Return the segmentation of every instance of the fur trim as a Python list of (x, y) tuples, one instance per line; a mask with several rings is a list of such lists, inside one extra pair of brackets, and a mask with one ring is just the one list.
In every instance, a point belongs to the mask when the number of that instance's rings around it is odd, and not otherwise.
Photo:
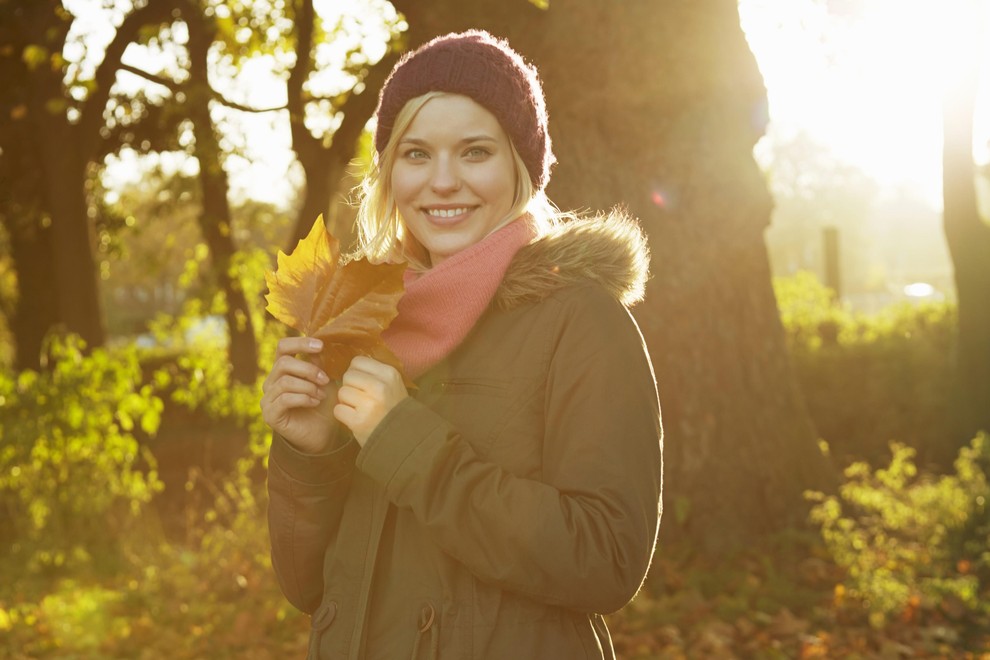
[(596, 281), (627, 308), (643, 300), (645, 286), (649, 273), (650, 254), (646, 238), (638, 223), (621, 210), (613, 210), (608, 213), (563, 222), (521, 249), (514, 258), (492, 302), (500, 309), (511, 309), (521, 304), (541, 300), (560, 288), (585, 281)]

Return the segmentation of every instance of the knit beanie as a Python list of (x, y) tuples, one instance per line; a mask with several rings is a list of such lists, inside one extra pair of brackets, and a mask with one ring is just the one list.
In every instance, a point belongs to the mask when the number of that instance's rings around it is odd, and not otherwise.
[(396, 116), (409, 100), (433, 91), (441, 91), (467, 96), (484, 107), (496, 117), (524, 162), (535, 189), (540, 192), (548, 182), (551, 166), (555, 161), (547, 128), (548, 119), (543, 91), (536, 68), (529, 64), (504, 41), (482, 30), (471, 30), (461, 33), (453, 33), (435, 38), (411, 53), (405, 54), (395, 66), (380, 92), (375, 139), (375, 148), (380, 155), (390, 139)]

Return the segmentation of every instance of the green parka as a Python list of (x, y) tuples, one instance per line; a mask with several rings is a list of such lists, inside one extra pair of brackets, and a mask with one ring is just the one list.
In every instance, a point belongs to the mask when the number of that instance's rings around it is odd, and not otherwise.
[(636, 594), (650, 565), (662, 508), (662, 433), (655, 380), (644, 343), (626, 305), (641, 298), (648, 257), (640, 230), (629, 220), (615, 217), (570, 222), (518, 252), (492, 305), (458, 349), (416, 381), (418, 388), (386, 416), (362, 449), (342, 428), (332, 451), (322, 455), (302, 455), (277, 435), (273, 438), (269, 468), (269, 519), (273, 562), (283, 593), (297, 608), (312, 614), (309, 658), (379, 660), (414, 658), (567, 660), (615, 657), (602, 614), (619, 610)]

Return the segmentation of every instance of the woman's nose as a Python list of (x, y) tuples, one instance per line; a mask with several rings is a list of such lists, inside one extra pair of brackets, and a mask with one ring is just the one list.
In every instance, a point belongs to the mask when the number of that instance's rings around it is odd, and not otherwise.
[(455, 163), (454, 164), (449, 158), (437, 158), (431, 181), (431, 187), (433, 191), (440, 194), (454, 192), (460, 188), (461, 184), (460, 176)]

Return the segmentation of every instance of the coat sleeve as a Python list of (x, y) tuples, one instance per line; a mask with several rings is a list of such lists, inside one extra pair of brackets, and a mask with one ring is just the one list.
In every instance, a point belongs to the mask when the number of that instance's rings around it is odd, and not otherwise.
[(359, 447), (352, 437), (326, 454), (308, 455), (297, 451), (276, 433), (272, 441), (269, 459), (268, 488), (269, 495), (268, 518), (273, 567), (283, 593), (289, 602), (302, 611), (311, 613), (319, 606), (323, 593), (323, 564), (325, 553), (338, 527)]
[(662, 506), (662, 430), (655, 378), (639, 330), (626, 309), (596, 288), (589, 296), (570, 296), (563, 302), (543, 302), (563, 305), (556, 328), (546, 392), (542, 479), (523, 479), (482, 458), (435, 412), (412, 398), (405, 400), (384, 419), (357, 458), (357, 466), (384, 485), (389, 498), (399, 506), (410, 507), (437, 544), (482, 580), (548, 604), (587, 612), (608, 613), (618, 610), (634, 597), (647, 573), (656, 540)]

